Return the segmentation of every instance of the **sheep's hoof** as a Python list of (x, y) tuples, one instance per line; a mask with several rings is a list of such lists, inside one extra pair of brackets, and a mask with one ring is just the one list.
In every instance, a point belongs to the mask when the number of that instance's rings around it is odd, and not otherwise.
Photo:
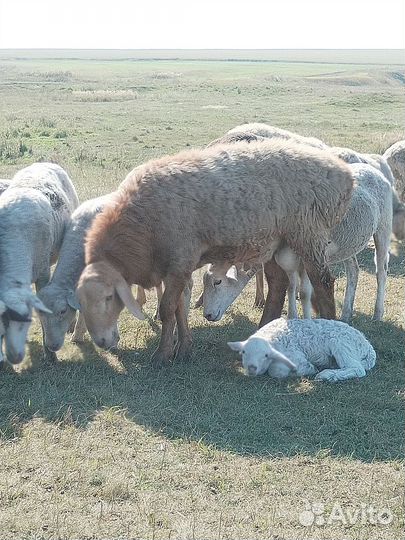
[(53, 351), (50, 350), (46, 348), (44, 348), (43, 355), (43, 361), (47, 362), (48, 363), (54, 363), (58, 361), (57, 354)]
[(177, 344), (175, 351), (175, 359), (180, 362), (186, 360), (188, 360), (190, 356), (192, 347), (192, 343), (190, 339), (185, 341)]
[(152, 354), (151, 361), (153, 367), (156, 369), (160, 369), (170, 364), (171, 360), (171, 355), (157, 350)]

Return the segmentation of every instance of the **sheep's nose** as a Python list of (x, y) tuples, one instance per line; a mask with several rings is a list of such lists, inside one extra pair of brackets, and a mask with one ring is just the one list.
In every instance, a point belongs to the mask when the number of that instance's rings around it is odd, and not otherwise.
[(257, 371), (257, 367), (253, 365), (249, 365), (248, 367), (248, 371), (249, 375), (255, 375)]
[(207, 320), (210, 321), (214, 318), (213, 317), (212, 313), (208, 313), (204, 315)]

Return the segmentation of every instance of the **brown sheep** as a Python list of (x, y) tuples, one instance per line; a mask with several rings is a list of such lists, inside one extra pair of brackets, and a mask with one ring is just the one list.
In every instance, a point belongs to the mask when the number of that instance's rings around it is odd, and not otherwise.
[[(78, 294), (86, 324), (97, 345), (107, 348), (115, 345), (118, 339), (117, 318), (125, 304), (136, 317), (142, 318), (141, 310), (131, 292), (130, 285), (135, 283), (149, 289), (164, 280), (165, 288), (160, 307), (162, 333), (159, 346), (153, 357), (155, 363), (168, 362), (173, 354), (173, 330), (177, 319), (178, 335), (178, 357), (185, 357), (191, 349), (191, 337), (184, 311), (184, 289), (194, 270), (210, 262), (219, 280), (233, 264), (268, 261), (283, 239), (302, 257), (316, 293), (322, 318), (336, 318), (333, 290), (333, 280), (324, 260), (329, 230), (341, 220), (348, 206), (353, 187), (353, 177), (347, 165), (334, 156), (317, 149), (284, 141), (270, 141), (257, 143), (241, 143), (185, 152), (151, 161), (133, 170), (119, 187), (115, 201), (107, 206), (94, 220), (86, 241), (86, 266), (79, 281)], [(266, 324), (269, 314), (267, 300), (261, 323)]]

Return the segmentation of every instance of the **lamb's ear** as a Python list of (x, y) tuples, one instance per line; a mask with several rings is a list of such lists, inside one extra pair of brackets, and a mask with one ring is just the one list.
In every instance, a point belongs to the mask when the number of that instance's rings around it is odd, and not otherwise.
[(245, 344), (246, 343), (241, 341), (237, 341), (235, 342), (227, 342), (227, 344), (233, 351), (240, 352), (242, 351)]
[(30, 303), (33, 308), (38, 311), (43, 313), (52, 314), (52, 311), (48, 309), (38, 297), (34, 294), (33, 294), (30, 299)]
[(235, 265), (232, 265), (229, 269), (226, 274), (226, 277), (231, 280), (236, 281), (238, 280), (238, 276), (237, 269)]
[(74, 291), (72, 290), (70, 290), (67, 297), (67, 302), (70, 307), (75, 310), (80, 311), (81, 309), (81, 307), (76, 295)]
[(145, 316), (142, 311), (141, 307), (133, 295), (131, 289), (127, 283), (123, 279), (116, 287), (116, 291), (119, 296), (124, 304), (131, 313), (137, 318), (141, 320), (145, 320)]
[(293, 371), (297, 370), (296, 369), (296, 365), (283, 354), (278, 351), (274, 349), (272, 349), (271, 353), (269, 353), (270, 358), (274, 361), (278, 361), (282, 363), (292, 370)]

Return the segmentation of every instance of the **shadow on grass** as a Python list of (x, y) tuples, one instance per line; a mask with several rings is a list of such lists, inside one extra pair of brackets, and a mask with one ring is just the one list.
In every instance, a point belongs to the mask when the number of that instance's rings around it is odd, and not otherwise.
[[(187, 363), (177, 363), (156, 372), (150, 365), (150, 356), (158, 342), (158, 335), (150, 336), (139, 350), (121, 349), (115, 354), (98, 351), (89, 340), (82, 345), (79, 357), (50, 364), (34, 363), (33, 367), (19, 374), (7, 368), (0, 375), (0, 395), (2, 414), (0, 425), (4, 438), (18, 437), (25, 422), (37, 416), (54, 423), (72, 422), (79, 428), (84, 428), (102, 408), (123, 407), (132, 421), (168, 437), (202, 441), (223, 450), (244, 454), (292, 456), (299, 453), (314, 455), (327, 452), (337, 456), (349, 456), (365, 461), (394, 459), (402, 455), (404, 415), (401, 401), (404, 379), (404, 332), (387, 322), (374, 322), (358, 313), (354, 325), (365, 332), (375, 346), (378, 356), (378, 364), (371, 374), (363, 380), (334, 385), (294, 380), (278, 382), (267, 377), (249, 378), (241, 373), (239, 358), (226, 347), (227, 340), (244, 339), (255, 330), (255, 324), (240, 314), (220, 326), (203, 324), (193, 329), (194, 347), (192, 356)], [(32, 358), (39, 358), (41, 349), (36, 342), (30, 342)]]

